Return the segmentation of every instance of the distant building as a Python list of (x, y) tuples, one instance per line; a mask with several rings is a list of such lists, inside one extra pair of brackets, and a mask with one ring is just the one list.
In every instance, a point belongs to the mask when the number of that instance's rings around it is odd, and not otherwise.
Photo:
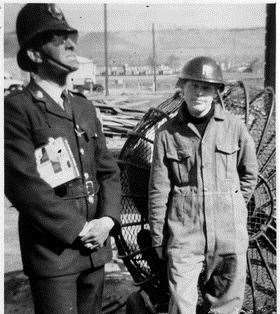
[(164, 65), (159, 65), (157, 68), (157, 74), (162, 75), (170, 75), (174, 73), (174, 70), (169, 67), (170, 66)]
[(79, 69), (76, 71), (71, 73), (68, 77), (68, 83), (70, 86), (77, 85), (82, 85), (87, 81), (91, 81), (94, 85), (96, 82), (96, 64), (94, 64), (92, 60), (89, 59), (84, 57), (79, 56), (77, 57), (79, 64)]
[[(85, 80), (91, 80), (95, 85), (96, 81), (96, 64), (94, 64), (92, 60), (79, 56), (77, 57), (79, 64), (79, 69), (69, 75), (68, 80), (70, 86), (74, 83), (80, 84), (82, 85), (83, 84)], [(5, 58), (4, 61), (4, 71), (11, 74), (11, 75), (14, 79), (18, 79), (24, 81), (22, 82), (26, 83), (29, 81), (29, 73), (21, 70), (18, 66), (16, 58)]]
[[(134, 76), (141, 75), (152, 75), (153, 73), (153, 69), (151, 66), (147, 65), (137, 66), (139, 65), (131, 65), (125, 64), (122, 66), (109, 66), (108, 69), (108, 75), (111, 76), (121, 76), (130, 75)], [(156, 71), (157, 75), (165, 75), (174, 74), (176, 70), (174, 70), (169, 67), (165, 65), (161, 65), (157, 66)], [(104, 76), (105, 74), (105, 67), (103, 66), (96, 66), (96, 75)]]

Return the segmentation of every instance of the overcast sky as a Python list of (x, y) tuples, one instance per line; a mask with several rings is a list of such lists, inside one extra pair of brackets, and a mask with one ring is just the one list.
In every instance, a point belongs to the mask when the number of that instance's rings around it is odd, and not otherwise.
[[(256, 27), (265, 27), (265, 3), (249, 4), (250, 3), (228, 4), (224, 3), (214, 4), (183, 4), (176, 1), (174, 5), (169, 3), (163, 4), (153, 3), (148, 5), (143, 2), (139, 4), (126, 3), (122, 2), (121, 4), (112, 3), (107, 5), (108, 23), (108, 30), (147, 30), (151, 29), (151, 24), (155, 23), (156, 27), (160, 28), (179, 27), (195, 27), (202, 28), (206, 27), (215, 28), (233, 28)], [(83, 32), (92, 31), (103, 31), (103, 4), (93, 4), (77, 3), (75, 4), (63, 3), (59, 5), (62, 9), (69, 23), (74, 27)], [(16, 16), (20, 8), (23, 4), (6, 3), (4, 7), (4, 27), (5, 32), (15, 31), (15, 22)]]

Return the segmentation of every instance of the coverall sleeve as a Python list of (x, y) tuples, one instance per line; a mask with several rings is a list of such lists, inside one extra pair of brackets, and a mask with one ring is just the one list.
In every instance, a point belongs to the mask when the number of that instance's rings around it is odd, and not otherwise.
[(162, 133), (157, 133), (154, 143), (153, 158), (151, 168), (149, 186), (149, 220), (150, 228), (152, 239), (152, 246), (159, 246), (163, 245), (163, 239), (164, 241), (163, 233), (167, 208), (168, 199), (171, 188), (171, 184), (170, 179), (168, 173), (168, 169), (166, 160), (164, 152), (164, 145), (162, 137)]
[(240, 185), (241, 191), (246, 202), (248, 203), (254, 191), (257, 182), (258, 170), (258, 164), (256, 154), (255, 144), (244, 123), (241, 122), (241, 126), (240, 139), (239, 143), (240, 149), (238, 159), (238, 172), (240, 180)]
[(108, 217), (112, 218), (115, 224), (113, 228), (110, 233), (112, 235), (120, 231), (120, 217), (121, 199), (121, 195), (120, 172), (118, 166), (115, 160), (107, 148), (104, 134), (102, 131), (101, 124), (98, 118), (96, 118), (97, 128), (98, 132), (97, 147), (96, 161), (97, 169), (97, 179), (100, 186), (99, 195), (100, 201), (99, 216), (102, 217), (108, 216)]
[(10, 201), (17, 209), (20, 215), (23, 215), (38, 231), (52, 236), (63, 243), (68, 245), (73, 243), (82, 229), (86, 222), (85, 217), (78, 213), (74, 200), (64, 200), (56, 195), (52, 187), (41, 179), (37, 170), (36, 162), (34, 153), (35, 149), (32, 138), (32, 133), (28, 117), (26, 106), (22, 104), (22, 101), (10, 100), (5, 100), (4, 107), (4, 136), (5, 140), (4, 151), (5, 173), (5, 194)]

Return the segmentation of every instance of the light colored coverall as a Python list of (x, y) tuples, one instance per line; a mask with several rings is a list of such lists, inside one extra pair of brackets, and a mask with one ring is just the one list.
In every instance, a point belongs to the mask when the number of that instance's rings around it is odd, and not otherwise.
[(204, 280), (204, 299), (211, 305), (210, 313), (239, 313), (243, 303), (246, 274), (246, 252), (248, 245), (247, 218), (247, 211), (246, 204), (249, 200), (254, 190), (257, 180), (257, 162), (254, 142), (243, 122), (237, 117), (225, 110), (223, 104), (216, 102), (214, 114), (206, 128), (203, 139), (192, 122), (187, 122), (181, 108), (175, 117), (163, 125), (156, 134), (150, 180), (149, 191), (149, 220), (153, 246), (165, 246), (168, 259), (168, 272), (171, 297), (169, 313), (179, 313), (190, 314), (195, 313), (198, 296), (197, 287), (199, 275), (206, 264), (206, 274)]

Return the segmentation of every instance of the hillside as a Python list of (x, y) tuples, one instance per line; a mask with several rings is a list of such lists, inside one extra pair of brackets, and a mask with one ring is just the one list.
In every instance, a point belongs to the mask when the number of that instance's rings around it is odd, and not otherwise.
[[(249, 62), (256, 58), (263, 60), (265, 44), (264, 45), (265, 32), (265, 28), (239, 29), (184, 29), (178, 28), (162, 30), (156, 32), (156, 46), (158, 63), (164, 63), (169, 56), (173, 55), (177, 57), (180, 63), (196, 55), (207, 55), (215, 57), (218, 61), (224, 61)], [(109, 57), (111, 65), (118, 65), (126, 63), (131, 64), (147, 64), (147, 59), (152, 53), (152, 37), (151, 32), (143, 31), (132, 31), (130, 32), (111, 32), (108, 34), (109, 48)], [(92, 32), (80, 35), (78, 50), (79, 55), (93, 59), (98, 65), (104, 65), (104, 36), (102, 32)], [(6, 33), (4, 37), (4, 58), (15, 57), (18, 48), (15, 33)]]

